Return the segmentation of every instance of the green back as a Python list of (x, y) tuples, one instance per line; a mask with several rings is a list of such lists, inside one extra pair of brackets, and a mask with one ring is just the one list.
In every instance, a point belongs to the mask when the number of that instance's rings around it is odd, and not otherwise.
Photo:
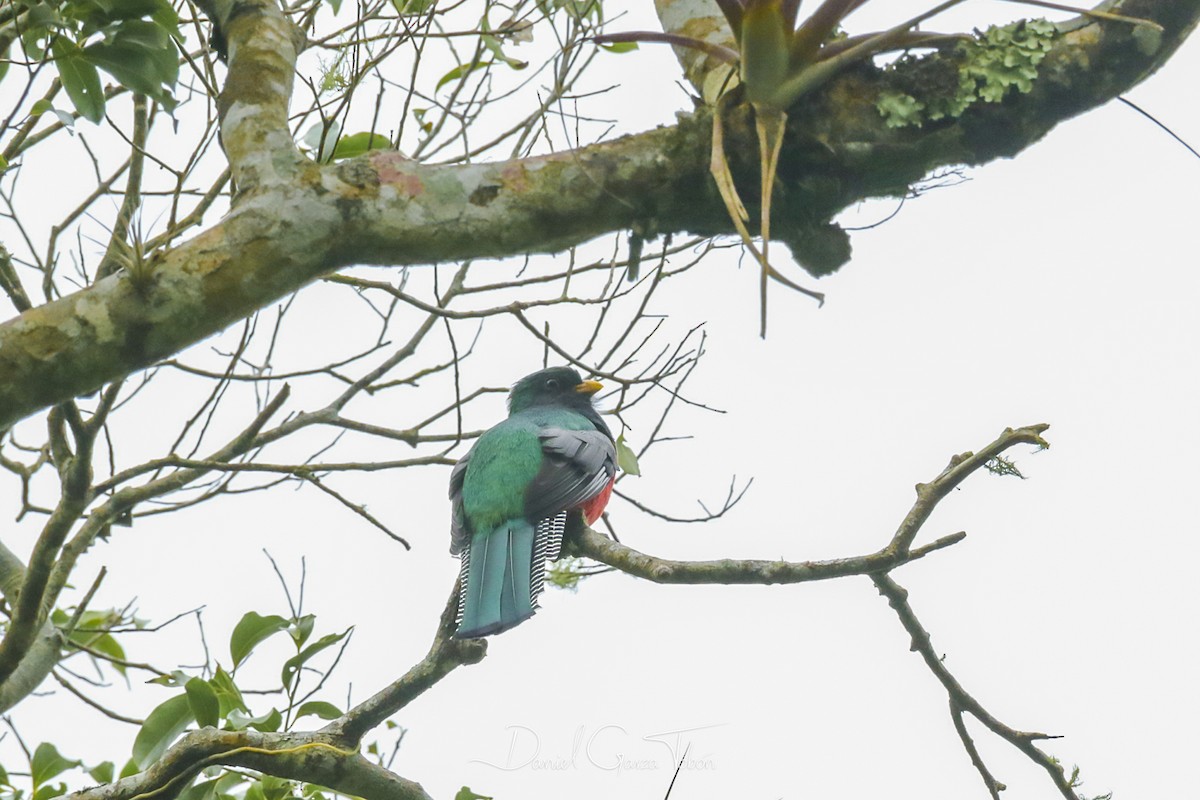
[(471, 528), (476, 535), (486, 534), (508, 520), (523, 519), (525, 512), (525, 492), (541, 469), (543, 455), (538, 433), (542, 427), (556, 427), (574, 430), (586, 430), (594, 427), (583, 415), (570, 409), (551, 406), (537, 406), (514, 413), (484, 434), (473, 448), (464, 480), (462, 495), (463, 507)]

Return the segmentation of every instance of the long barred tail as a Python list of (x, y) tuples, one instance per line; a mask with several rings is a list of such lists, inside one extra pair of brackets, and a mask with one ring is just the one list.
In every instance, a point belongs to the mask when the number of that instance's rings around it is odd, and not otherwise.
[(558, 559), (561, 553), (562, 542), (566, 524), (567, 514), (565, 510), (556, 516), (543, 519), (537, 524), (533, 556), (531, 568), (530, 597), (534, 609), (539, 608), (538, 598), (544, 589), (546, 564)]
[(535, 527), (522, 520), (513, 520), (484, 535), (474, 537), (471, 543), (461, 554), (458, 601), (456, 615), (457, 638), (468, 638), (493, 634), (510, 628), (532, 615), (538, 607), (537, 599), (544, 589), (547, 561), (558, 560), (568, 515), (564, 512), (542, 520)]
[(458, 601), (455, 622), (456, 629), (461, 625), (465, 611), (467, 596), (468, 579), (470, 567), (470, 557), (471, 547), (467, 546), (462, 551), (460, 556), (461, 562), (459, 577), (459, 584)]

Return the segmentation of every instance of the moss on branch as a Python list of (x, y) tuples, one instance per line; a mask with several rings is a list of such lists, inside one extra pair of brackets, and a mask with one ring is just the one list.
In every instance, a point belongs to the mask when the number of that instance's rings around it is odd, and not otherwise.
[[(230, 76), (222, 96), (222, 133), (240, 193), (231, 215), (173, 250), (151, 254), (152, 271), (135, 284), (127, 272), (108, 277), (69, 297), (35, 308), (0, 326), (0, 430), (25, 416), (155, 363), (340, 267), (358, 263), (404, 265), (554, 251), (652, 220), (657, 231), (719, 235), (733, 230), (708, 174), (710, 119), (704, 111), (681, 116), (677, 124), (568, 152), (500, 163), (429, 166), (377, 151), (352, 161), (321, 166), (302, 158), (291, 141), (283, 111), (292, 88), (280, 70), (295, 63), (295, 32), (271, 2), (235, 3), (230, 36)], [(848, 73), (794, 109), (779, 170), (773, 231), (815, 275), (829, 273), (849, 257), (849, 241), (830, 221), (842, 209), (865, 198), (900, 195), (936, 168), (1013, 156), (1062, 121), (1114, 98), (1164, 64), (1200, 18), (1200, 0), (1128, 0), (1117, 7), (1124, 14), (1153, 20), (1164, 28), (1153, 48), (1127, 24), (1094, 21), (1056, 38), (1027, 94), (1009, 93), (998, 103), (972, 103), (960, 116), (902, 128), (889, 127), (876, 106), (882, 93), (911, 78), (930, 86), (958, 80), (958, 65), (952, 57), (935, 55), (886, 73), (867, 66)], [(756, 151), (748, 117), (730, 114), (726, 136), (729, 153)], [(731, 165), (738, 180), (753, 185), (758, 165), (734, 158)]]

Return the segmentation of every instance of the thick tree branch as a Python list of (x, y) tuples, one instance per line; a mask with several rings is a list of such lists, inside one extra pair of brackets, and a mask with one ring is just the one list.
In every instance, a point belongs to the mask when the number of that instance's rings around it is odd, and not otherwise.
[[(12, 676), (44, 630), (57, 597), (60, 586), (55, 586), (53, 578), (59, 551), (71, 530), (86, 509), (92, 476), (92, 455), (96, 432), (83, 422), (72, 400), (56, 407), (49, 420), (52, 440), (57, 439), (55, 462), (60, 475), (61, 497), (35, 543), (19, 589), (13, 603), (12, 619), (0, 644), (0, 690)], [(67, 426), (74, 435), (74, 453), (65, 442)]]
[(431, 800), (419, 784), (401, 777), (370, 761), (340, 739), (323, 733), (261, 733), (253, 730), (229, 731), (205, 728), (185, 734), (160, 760), (144, 772), (107, 784), (66, 795), (71, 800), (127, 800), (152, 797), (156, 800), (170, 800), (178, 795), (203, 768), (218, 765), (243, 767), (279, 777), (325, 786), (344, 794), (372, 800)]
[[(52, 622), (46, 621), (36, 633), (31, 643), (20, 655), (19, 662), (7, 679), (0, 684), (0, 714), (13, 707), (36, 689), (59, 661), (63, 639)], [(14, 604), (25, 577), (25, 565), (0, 541), (0, 590), (10, 605)]]
[[(653, 218), (658, 230), (726, 234), (732, 229), (708, 176), (709, 118), (706, 112), (682, 117), (678, 124), (573, 151), (502, 163), (428, 166), (382, 151), (332, 165), (319, 165), (298, 156), (280, 117), (288, 96), (295, 48), (290, 27), (274, 5), (260, 1), (235, 4), (227, 31), (234, 56), (222, 100), (223, 132), (241, 194), (228, 218), (175, 249), (151, 254), (146, 275), (117, 274), (71, 296), (30, 310), (0, 327), (0, 429), (40, 409), (155, 363), (334, 269), (355, 263), (406, 264), (553, 251)], [(775, 207), (776, 233), (814, 273), (836, 268), (848, 252), (844, 234), (827, 223), (835, 212), (865, 197), (898, 194), (940, 165), (980, 163), (1019, 152), (1064, 119), (1106, 102), (1138, 82), (1166, 61), (1200, 19), (1200, 0), (1127, 0), (1116, 7), (1124, 14), (1154, 20), (1164, 28), (1157, 45), (1124, 24), (1092, 22), (1060, 37), (1042, 64), (1032, 91), (997, 104), (975, 103), (960, 118), (919, 128), (889, 129), (873, 104), (880, 91), (899, 82), (953, 77), (954, 59), (932, 56), (891, 74), (864, 69), (842, 77), (795, 109), (779, 172), (781, 192)], [(727, 119), (729, 152), (755, 152), (747, 116)], [(753, 175), (758, 165), (749, 158), (732, 165), (739, 175)]]

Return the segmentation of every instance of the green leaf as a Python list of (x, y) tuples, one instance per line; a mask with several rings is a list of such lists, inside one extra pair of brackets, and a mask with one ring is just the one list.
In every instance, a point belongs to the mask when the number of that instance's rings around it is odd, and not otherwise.
[(227, 717), (231, 711), (236, 710), (248, 713), (249, 709), (245, 704), (242, 696), (232, 677), (218, 665), (215, 675), (209, 682), (218, 696), (221, 717)]
[(260, 779), (264, 796), (268, 800), (282, 800), (292, 794), (293, 783), (289, 780), (269, 775), (263, 775)]
[(510, 57), (503, 52), (502, 45), (498, 38), (490, 34), (485, 34), (481, 36), (481, 42), (496, 58), (515, 70), (520, 70), (525, 69), (529, 63), (518, 59)]
[(468, 786), (463, 786), (456, 794), (454, 800), (493, 800), (492, 796), (486, 796), (475, 793)]
[(434, 6), (435, 0), (392, 0), (393, 5), (399, 14), (423, 14)]
[(320, 122), (313, 125), (304, 135), (301, 141), (311, 150), (318, 151), (317, 160), (323, 163), (329, 161), (335, 149), (340, 129), (340, 125), (337, 121), (333, 120), (327, 124)]
[(230, 641), (230, 651), (235, 669), (248, 657), (256, 645), (272, 635), (287, 628), (290, 621), (278, 615), (263, 616), (252, 611), (245, 614), (233, 630)]
[(322, 701), (312, 701), (302, 704), (299, 708), (296, 715), (296, 720), (305, 716), (312, 715), (316, 716), (324, 720), (333, 720), (342, 716), (342, 712), (337, 707), (330, 703)]
[(367, 132), (362, 132), (342, 137), (338, 141), (333, 153), (332, 158), (336, 160), (360, 156), (371, 150), (380, 149), (388, 149), (392, 146), (390, 140), (384, 136)]
[(454, 81), (463, 79), (468, 75), (476, 70), (488, 67), (492, 65), (493, 61), (474, 61), (469, 64), (464, 64), (457, 66), (449, 71), (441, 77), (435, 87), (435, 91), (439, 90), (445, 85)]
[(168, 674), (158, 676), (152, 679), (147, 680), (146, 683), (160, 685), (168, 687), (179, 687), (185, 685), (190, 678), (187, 674), (179, 670), (175, 670)]
[(140, 770), (136, 762), (131, 758), (124, 765), (120, 773), (119, 778), (125, 778), (137, 774)]
[(245, 776), (232, 772), (225, 772), (217, 778), (197, 783), (180, 792), (176, 800), (218, 800), (218, 798), (231, 798), (230, 790), (247, 780)]
[(217, 727), (220, 720), (220, 703), (216, 692), (209, 682), (196, 676), (185, 683), (185, 691), (191, 711), (198, 725), (202, 727)]
[(289, 632), (298, 647), (302, 647), (311, 634), (314, 626), (316, 617), (312, 614), (307, 614), (294, 621), (289, 629)]
[(156, 23), (139, 20), (130, 20), (122, 24), (107, 40), (87, 46), (83, 51), (89, 61), (113, 75), (119, 82), (136, 92), (144, 94), (172, 109), (175, 101), (170, 93), (178, 78), (178, 60), (176, 48), (166, 30)]
[(34, 103), (30, 111), (30, 116), (39, 116), (53, 109), (52, 103), (44, 98), (41, 98)]
[(638, 42), (615, 42), (607, 44), (600, 44), (601, 48), (609, 52), (619, 54), (637, 50), (638, 46)]
[(8, 774), (3, 765), (0, 765), (0, 786), (5, 786), (12, 787)]
[[(125, 650), (111, 634), (105, 633), (99, 635), (82, 630), (75, 630), (70, 638), (73, 642), (84, 645), (91, 649), (117, 660), (125, 661)], [(123, 664), (109, 662), (118, 673), (125, 675), (127, 670)]]
[(48, 784), (35, 791), (32, 796), (32, 800), (51, 800), (51, 798), (57, 797), (65, 794), (67, 789), (66, 783), (60, 783), (56, 784)]
[(279, 711), (273, 708), (268, 713), (255, 717), (238, 710), (231, 711), (226, 718), (232, 730), (240, 730), (251, 728), (266, 732), (273, 732), (278, 730), (282, 723), (282, 717)]
[(158, 706), (148, 715), (133, 744), (132, 757), (139, 770), (143, 770), (161, 756), (170, 745), (194, 719), (188, 696), (184, 694), (179, 694), (167, 700)]
[(33, 785), (35, 790), (47, 781), (68, 770), (78, 766), (82, 763), (77, 760), (71, 760), (61, 755), (53, 744), (42, 742), (35, 750), (31, 760), (31, 773)]
[(303, 665), (315, 655), (340, 641), (350, 634), (353, 629), (352, 627), (339, 634), (331, 634), (324, 636), (285, 662), (281, 676), (282, 685), (286, 687), (291, 685), (291, 682)]
[(640, 468), (636, 454), (625, 441), (624, 434), (621, 434), (616, 441), (617, 461), (618, 465), (622, 471), (630, 475), (641, 476)]
[(75, 2), (63, 4), (65, 13), (83, 23), (85, 35), (109, 27), (116, 23), (149, 17), (166, 20), (177, 19), (167, 0), (89, 0), (89, 2)]
[(105, 99), (96, 67), (88, 61), (83, 52), (75, 43), (60, 36), (54, 39), (51, 49), (63, 87), (80, 115), (94, 123), (98, 123), (104, 117)]
[(113, 781), (115, 769), (114, 763), (110, 761), (105, 761), (87, 770), (91, 778), (101, 784), (110, 783)]
[(176, 800), (214, 800), (216, 793), (217, 778), (212, 780), (202, 781), (189, 786), (177, 795)]

